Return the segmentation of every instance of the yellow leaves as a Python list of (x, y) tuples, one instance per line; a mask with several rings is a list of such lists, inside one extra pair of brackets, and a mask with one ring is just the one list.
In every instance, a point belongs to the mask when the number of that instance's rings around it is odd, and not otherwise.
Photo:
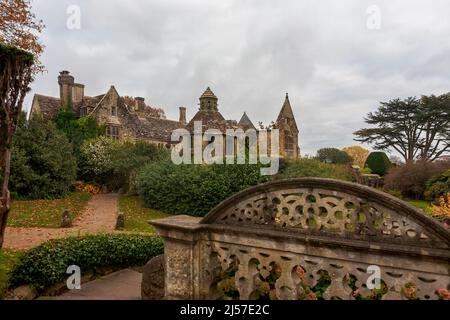
[(101, 193), (101, 188), (98, 186), (91, 184), (86, 184), (80, 181), (76, 181), (74, 184), (76, 191), (79, 192), (89, 193), (92, 195), (97, 195)]
[(432, 206), (432, 215), (438, 217), (446, 218), (450, 218), (450, 193), (447, 194), (447, 195), (440, 198), (439, 202), (439, 206), (433, 205)]
[(353, 164), (357, 165), (361, 168), (364, 168), (365, 162), (369, 154), (369, 150), (363, 148), (359, 146), (351, 146), (353, 147), (348, 147), (343, 149), (342, 151), (343, 151), (349, 155), (353, 160)]

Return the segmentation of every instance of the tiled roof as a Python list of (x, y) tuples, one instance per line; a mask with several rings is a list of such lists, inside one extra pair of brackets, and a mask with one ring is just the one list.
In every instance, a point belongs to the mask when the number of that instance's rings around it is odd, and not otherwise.
[(256, 129), (252, 122), (249, 118), (245, 111), (241, 119), (238, 124), (239, 126), (245, 130), (252, 129), (256, 130)]
[(230, 128), (230, 125), (219, 112), (215, 111), (200, 110), (196, 114), (188, 124), (185, 128), (192, 133), (194, 132), (194, 122), (198, 121), (202, 121), (203, 132), (209, 129), (218, 129), (225, 133), (226, 128)]
[(61, 103), (59, 98), (51, 97), (38, 94), (35, 94), (33, 99), (37, 100), (37, 101), (39, 105), (40, 111), (44, 118), (49, 119), (53, 118), (58, 112), (61, 106)]
[(205, 98), (209, 98), (218, 99), (216, 95), (214, 94), (210, 88), (211, 87), (208, 87), (205, 92), (204, 92), (200, 98), (201, 99)]
[(296, 130), (298, 131), (298, 128), (296, 123), (294, 114), (293, 113), (292, 108), (290, 103), (288, 94), (286, 94), (285, 102), (284, 103), (277, 119), (276, 125), (277, 124), (278, 125), (282, 119), (289, 119), (293, 120), (293, 124), (294, 124)]
[(93, 97), (91, 97), (85, 96), (83, 99), (83, 105), (88, 106), (95, 107), (100, 101), (104, 96), (104, 95), (105, 94)]
[(159, 140), (168, 141), (169, 143), (172, 132), (176, 129), (180, 128), (180, 123), (177, 121), (162, 119), (150, 117), (139, 117), (135, 114), (130, 114), (127, 118), (125, 126), (127, 126), (135, 132), (136, 138), (141, 138)]

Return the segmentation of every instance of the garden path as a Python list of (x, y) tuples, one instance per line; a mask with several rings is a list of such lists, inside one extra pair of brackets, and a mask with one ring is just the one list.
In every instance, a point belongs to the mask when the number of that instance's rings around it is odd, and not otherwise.
[(81, 285), (81, 290), (75, 290), (67, 292), (59, 296), (51, 297), (46, 297), (44, 296), (37, 299), (39, 300), (141, 300), (141, 290), (142, 274), (136, 271), (129, 269), (125, 269)]
[(16, 250), (20, 250), (29, 249), (49, 240), (61, 238), (74, 235), (110, 232), (114, 231), (117, 219), (118, 205), (118, 194), (103, 194), (94, 196), (88, 203), (86, 207), (80, 215), (74, 222), (72, 227), (66, 229), (44, 228), (25, 228), (7, 227), (5, 237), (4, 248)]

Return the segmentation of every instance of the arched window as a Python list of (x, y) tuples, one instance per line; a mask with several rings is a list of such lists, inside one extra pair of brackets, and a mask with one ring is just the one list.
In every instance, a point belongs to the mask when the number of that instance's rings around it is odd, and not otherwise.
[(111, 116), (117, 116), (117, 106), (111, 106)]

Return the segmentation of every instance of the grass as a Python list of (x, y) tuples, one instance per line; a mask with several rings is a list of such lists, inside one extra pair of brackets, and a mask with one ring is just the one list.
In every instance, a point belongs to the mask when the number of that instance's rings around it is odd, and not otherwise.
[(36, 227), (59, 228), (61, 221), (61, 216), (64, 209), (68, 209), (70, 213), (72, 220), (78, 216), (92, 197), (92, 194), (76, 192), (63, 199), (47, 200), (39, 200), (13, 201), (9, 218), (8, 219), (8, 226), (17, 227)]
[(17, 262), (19, 257), (22, 252), (21, 251), (1, 250), (0, 251), (0, 299), (2, 299), (3, 298), (7, 288), (8, 288), (9, 274), (9, 273), (12, 269), (15, 263)]
[(431, 212), (431, 207), (429, 202), (424, 200), (406, 200), (408, 203), (415, 207), (419, 209), (421, 209), (426, 213), (430, 214)]
[(130, 196), (122, 195), (119, 199), (119, 212), (123, 213), (125, 218), (125, 226), (124, 230), (127, 231), (149, 233), (154, 233), (155, 229), (147, 221), (163, 218), (171, 216), (171, 215), (152, 209), (144, 207), (143, 201), (137, 196)]

